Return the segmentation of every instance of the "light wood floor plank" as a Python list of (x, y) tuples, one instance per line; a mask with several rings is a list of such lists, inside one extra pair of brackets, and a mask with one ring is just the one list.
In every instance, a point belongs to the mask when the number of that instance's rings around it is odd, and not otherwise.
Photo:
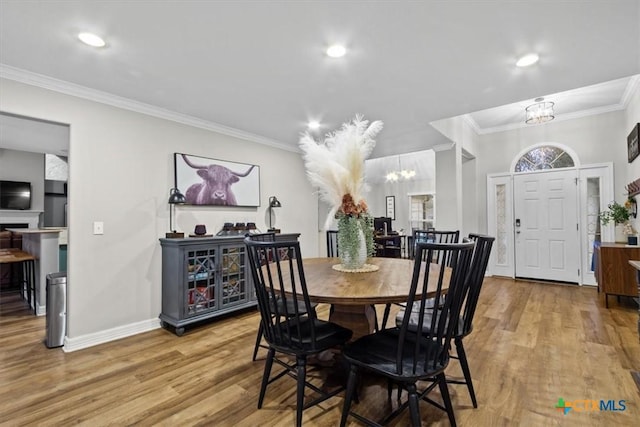
[[(189, 330), (182, 338), (162, 329), (72, 353), (65, 353), (60, 349), (47, 349), (43, 344), (45, 319), (34, 317), (17, 295), (3, 294), (0, 298), (0, 426), (121, 425), (154, 426), (292, 426), (295, 418), (295, 381), (285, 377), (268, 387), (263, 410), (256, 409), (266, 350), (262, 349), (256, 362), (250, 360), (260, 317), (253, 311), (239, 313)], [(460, 426), (636, 426), (640, 417), (640, 391), (630, 373), (640, 371), (640, 343), (637, 332), (637, 309), (632, 301), (611, 299), (610, 309), (605, 309), (602, 297), (593, 288), (520, 281), (502, 278), (487, 278), (479, 301), (472, 334), (464, 340), (480, 407), (474, 410), (465, 385), (450, 385), (450, 391)], [(368, 377), (364, 379), (360, 403), (352, 407), (365, 415), (379, 418), (397, 405), (395, 398), (387, 402), (386, 381)], [(562, 413), (554, 407), (559, 397), (569, 401), (583, 399), (626, 400), (625, 412)], [(308, 426), (334, 426), (339, 424), (343, 399), (338, 396), (304, 412), (304, 424)], [(421, 402), (420, 410), (424, 425), (449, 426), (445, 412)], [(462, 377), (459, 365), (454, 359), (447, 371), (450, 376)], [(408, 416), (404, 413), (392, 426), (409, 425)], [(322, 304), (318, 309), (320, 318), (328, 318), (328, 306)], [(323, 382), (326, 374), (320, 374), (314, 381)], [(390, 318), (392, 323), (398, 308), (394, 306)], [(382, 318), (383, 307), (377, 307), (378, 317)], [(432, 398), (439, 400), (439, 392), (434, 392)], [(348, 425), (359, 425), (351, 418)]]

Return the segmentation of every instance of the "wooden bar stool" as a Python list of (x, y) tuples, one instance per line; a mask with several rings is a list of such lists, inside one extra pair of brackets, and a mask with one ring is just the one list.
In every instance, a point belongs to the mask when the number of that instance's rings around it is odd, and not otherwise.
[(37, 314), (36, 298), (35, 291), (35, 262), (36, 258), (32, 255), (24, 251), (17, 249), (2, 249), (0, 252), (0, 264), (20, 264), (23, 270), (23, 274), (20, 286), (20, 293), (23, 299), (26, 298), (30, 308), (33, 300), (33, 306), (34, 314)]

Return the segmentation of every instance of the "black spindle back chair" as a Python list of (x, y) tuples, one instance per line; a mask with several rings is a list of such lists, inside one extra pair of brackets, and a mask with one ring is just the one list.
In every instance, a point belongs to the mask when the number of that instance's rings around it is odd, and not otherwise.
[(338, 238), (337, 240), (338, 230), (327, 230), (326, 233), (327, 257), (339, 257), (338, 244)]
[[(467, 279), (469, 283), (464, 299), (464, 303), (454, 336), (457, 356), (453, 357), (459, 359), (464, 376), (464, 380), (448, 379), (447, 383), (466, 384), (472, 400), (473, 406), (477, 408), (477, 402), (463, 342), (463, 338), (470, 334), (473, 329), (473, 320), (479, 297), (495, 237), (471, 233), (468, 240), (476, 243), (469, 273)], [(434, 314), (433, 306), (426, 308), (421, 322), (415, 308), (411, 315), (409, 328), (414, 331), (418, 331), (418, 325), (422, 324), (422, 331), (430, 329), (430, 321)], [(399, 312), (396, 318), (396, 325), (405, 319), (405, 312)], [(437, 314), (442, 314), (438, 309)]]
[[(409, 399), (379, 423), (384, 425), (408, 406), (412, 425), (421, 426), (418, 401), (423, 399), (446, 411), (453, 426), (455, 420), (444, 373), (449, 361), (449, 352), (451, 341), (458, 322), (448, 322), (447, 318), (457, 319), (469, 284), (467, 277), (474, 246), (473, 242), (455, 244), (421, 243), (417, 244), (411, 285), (406, 307), (415, 307), (419, 314), (419, 321), (424, 322), (425, 308), (431, 298), (435, 299), (435, 306), (439, 307), (443, 315), (430, 318), (430, 331), (421, 333), (410, 329), (411, 310), (407, 309), (400, 325), (394, 328), (384, 329), (376, 333), (362, 337), (345, 348), (344, 357), (350, 364), (350, 372), (341, 421), (343, 427), (349, 414), (366, 423), (372, 423), (360, 415), (350, 412), (350, 406), (355, 391), (357, 377), (360, 370), (367, 370), (386, 377), (392, 382), (399, 385), (409, 393)], [(428, 398), (426, 394), (438, 385), (444, 404), (438, 403)], [(450, 261), (449, 265), (436, 263), (436, 252), (443, 253)], [(419, 380), (432, 382), (425, 390), (418, 391), (416, 384)]]
[[(276, 234), (272, 232), (266, 232), (268, 233), (251, 234), (247, 236), (251, 241), (274, 242), (276, 241)], [(255, 361), (257, 356), (257, 353), (260, 347), (267, 348), (267, 346), (261, 345), (264, 329), (262, 321), (259, 326), (253, 353), (252, 360)], [(286, 249), (280, 251), (280, 255), (283, 259), (290, 255)], [(298, 302), (298, 306), (302, 308), (302, 313), (306, 315), (306, 311), (304, 311), (304, 305), (302, 302)], [(287, 311), (292, 313), (296, 311), (292, 307), (288, 307)], [(317, 305), (317, 303), (312, 303), (311, 305), (314, 312)], [(260, 263), (264, 265), (265, 260), (261, 258)], [(293, 304), (292, 300), (287, 302), (290, 304)]]
[[(268, 351), (258, 403), (258, 408), (262, 407), (267, 385), (287, 374), (297, 379), (297, 395), (296, 426), (302, 425), (302, 410), (321, 402), (343, 390), (339, 388), (329, 393), (306, 381), (306, 368), (307, 356), (319, 353), (334, 347), (343, 345), (352, 337), (352, 331), (335, 324), (318, 319), (308, 294), (299, 241), (255, 241), (247, 237), (245, 242), (264, 333), (264, 337), (268, 345)], [(304, 390), (307, 386), (321, 395), (308, 403), (304, 403)], [(295, 363), (289, 364), (274, 357), (276, 352), (284, 353), (295, 357)], [(286, 369), (270, 379), (273, 361)]]
[[(414, 248), (413, 252), (414, 256), (417, 256), (416, 249), (418, 243), (459, 243), (459, 230), (451, 231), (439, 231), (433, 228), (429, 228), (425, 230), (413, 230), (413, 244)], [(451, 261), (448, 258), (446, 252), (436, 250), (429, 253), (429, 256), (434, 257), (433, 261), (439, 264), (444, 264), (449, 265)], [(383, 319), (381, 327), (383, 329), (385, 328), (390, 314), (391, 304), (386, 304), (383, 315)], [(395, 303), (405, 309), (405, 303)], [(427, 252), (423, 252), (423, 256), (427, 256)]]

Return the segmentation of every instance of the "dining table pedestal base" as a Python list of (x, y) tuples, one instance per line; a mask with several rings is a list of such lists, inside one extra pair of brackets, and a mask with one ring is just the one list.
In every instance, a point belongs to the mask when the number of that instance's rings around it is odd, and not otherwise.
[(333, 304), (329, 319), (330, 321), (340, 325), (353, 331), (352, 341), (374, 332), (376, 324), (376, 314), (373, 307), (369, 305), (356, 304), (352, 305), (340, 304)]

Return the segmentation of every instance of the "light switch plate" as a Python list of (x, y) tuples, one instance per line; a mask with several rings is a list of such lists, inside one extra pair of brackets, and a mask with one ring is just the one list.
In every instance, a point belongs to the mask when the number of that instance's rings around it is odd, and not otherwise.
[(93, 224), (93, 234), (96, 235), (103, 235), (104, 233), (104, 223), (101, 221), (94, 221)]

